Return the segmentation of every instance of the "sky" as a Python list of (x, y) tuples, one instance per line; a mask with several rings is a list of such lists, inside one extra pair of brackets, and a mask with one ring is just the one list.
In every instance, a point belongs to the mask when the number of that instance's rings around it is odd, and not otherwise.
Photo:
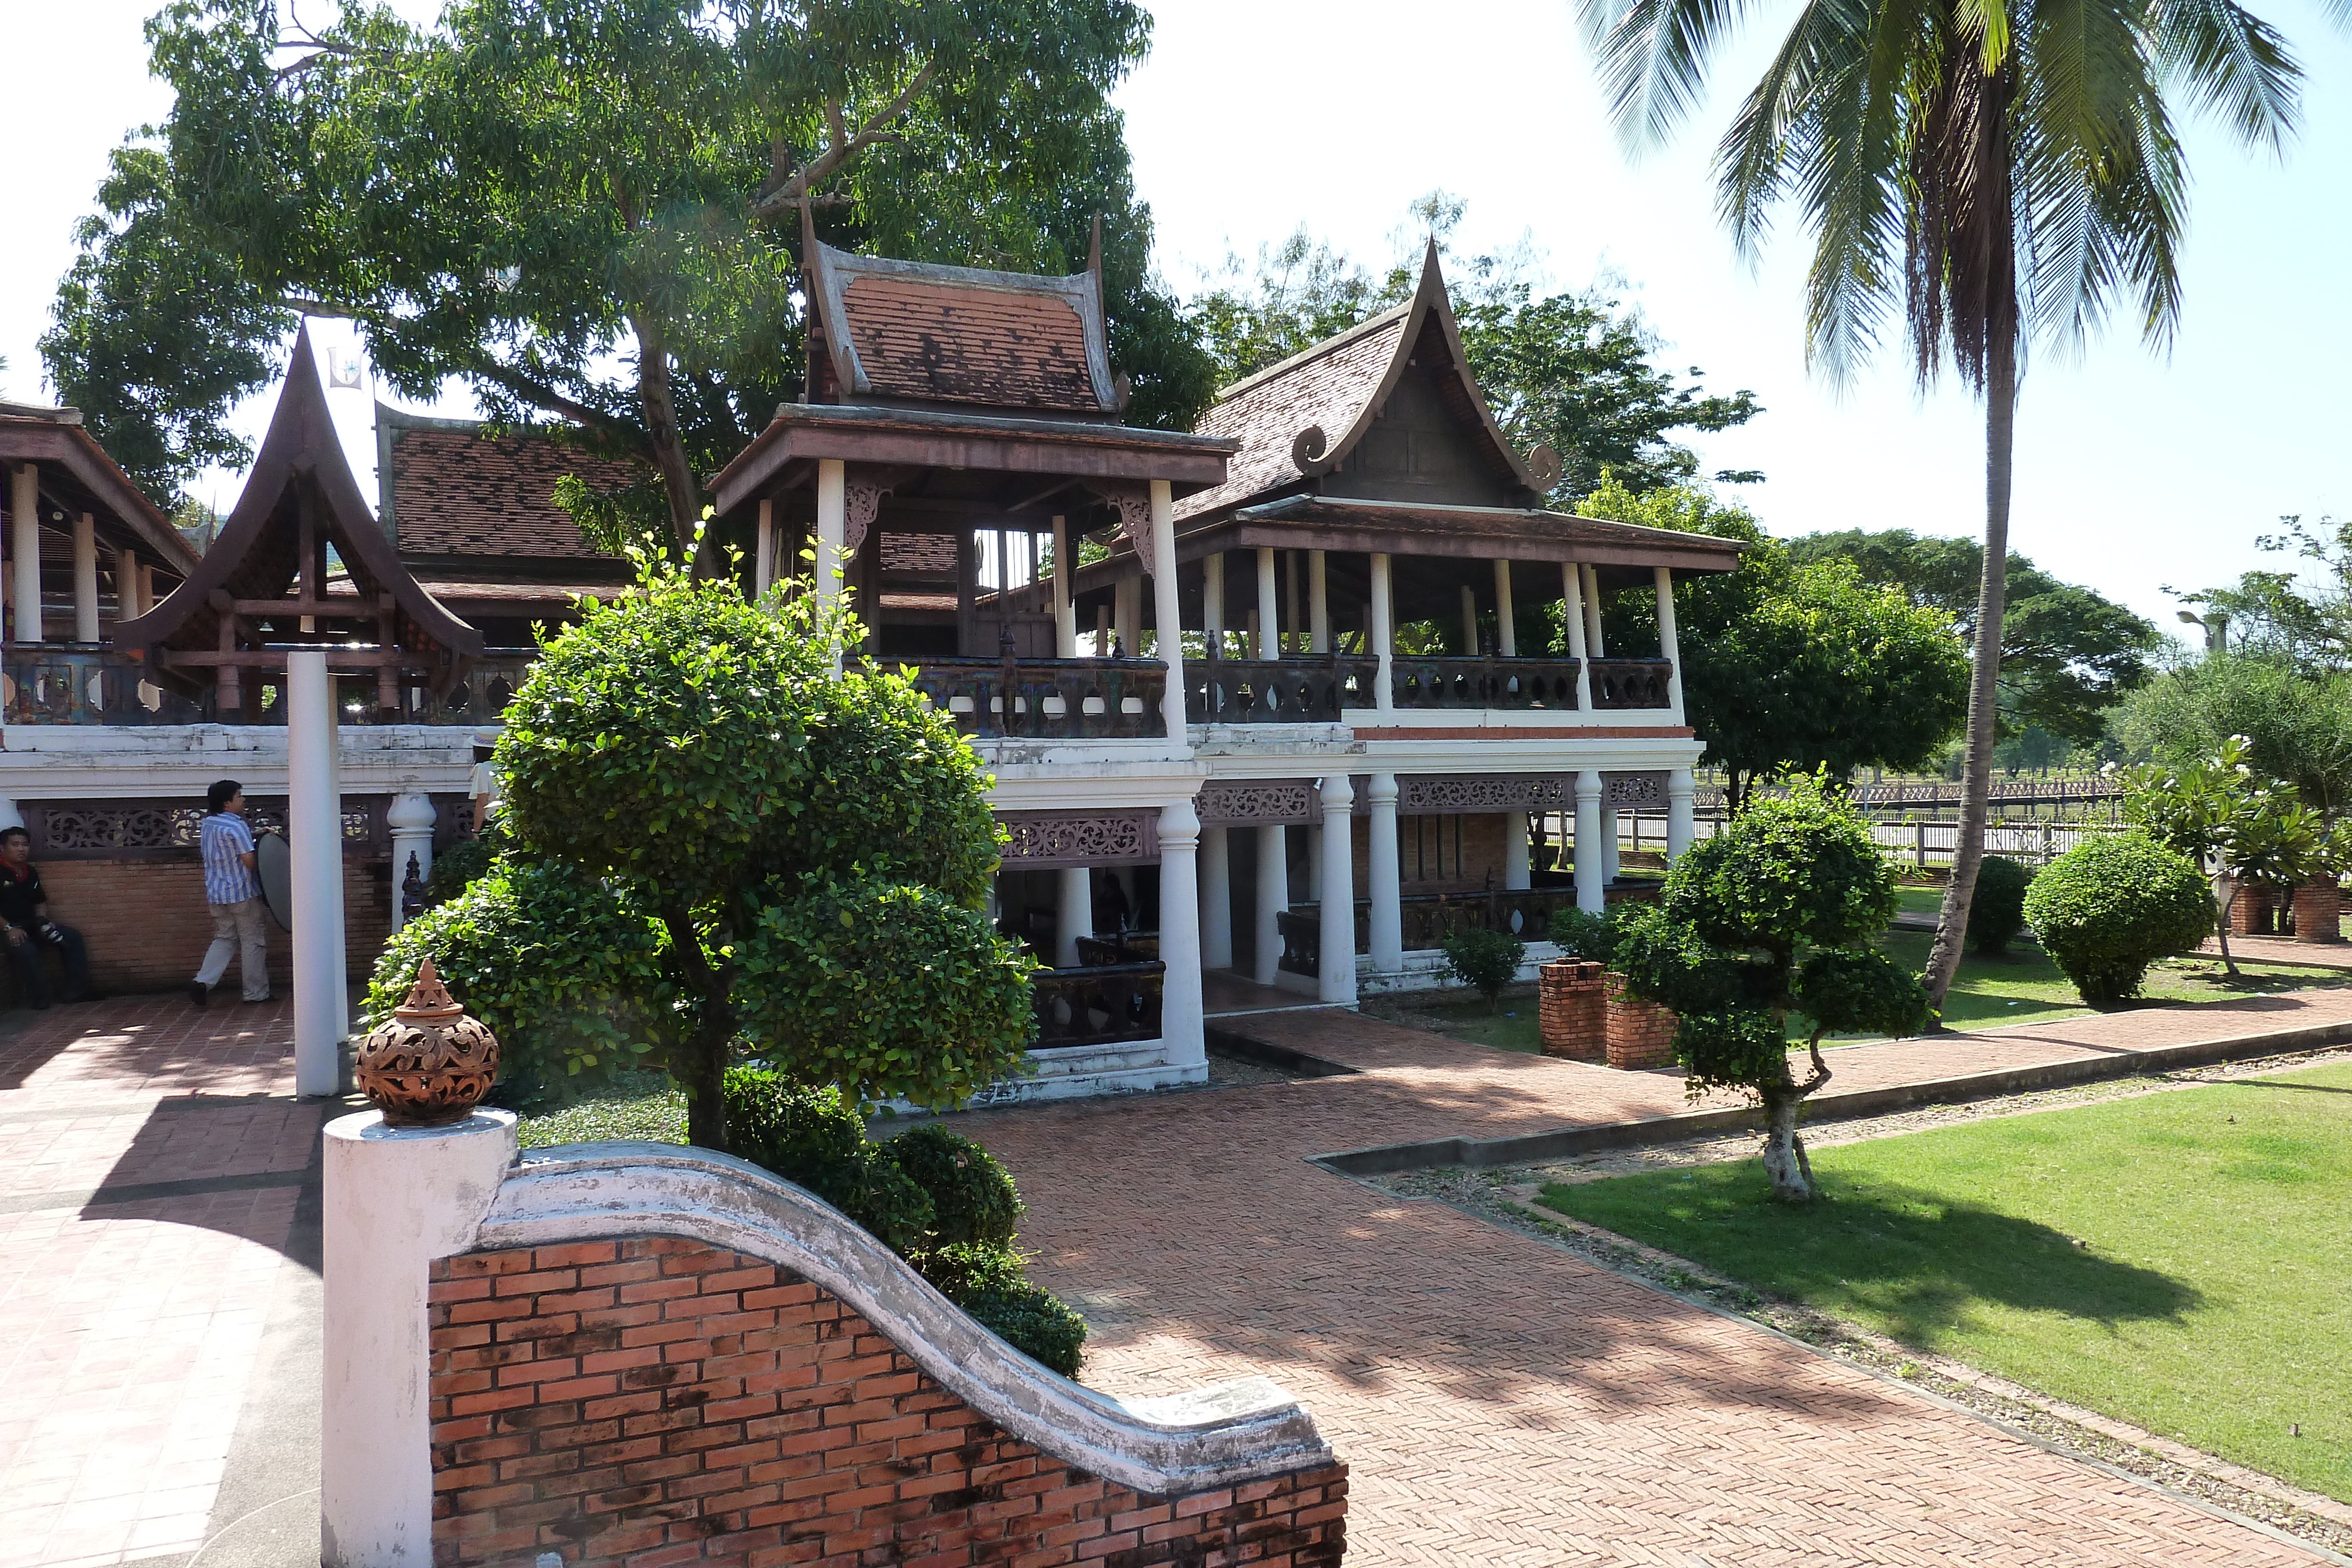
[[(1250, 257), (1301, 225), (1373, 266), (1390, 261), (1414, 197), (1441, 187), (1468, 203), (1456, 246), (1467, 254), (1527, 241), (1551, 287), (1617, 278), (1664, 341), (1663, 363), (1703, 368), (1711, 390), (1752, 389), (1767, 411), (1742, 429), (1695, 439), (1706, 470), (1759, 468), (1768, 480), (1734, 491), (1776, 533), (1899, 527), (1950, 535), (1982, 529), (1982, 411), (1956, 384), (1917, 396), (1898, 341), (1843, 389), (1807, 371), (1801, 322), (1806, 244), (1791, 215), (1757, 258), (1741, 258), (1715, 220), (1709, 156), (1739, 90), (1754, 78), (1793, 1), (1765, 6), (1718, 62), (1715, 97), (1662, 149), (1630, 159), (1612, 131), (1568, 0), (1452, 0), (1444, 7), (1357, 0), (1157, 0), (1152, 54), (1119, 91), (1139, 190), (1154, 209), (1162, 276), (1180, 295), (1197, 292), (1230, 253)], [(2026, 367), (2017, 439), (2012, 545), (2060, 577), (2091, 585), (2177, 631), (2169, 587), (2189, 591), (2280, 562), (2253, 545), (2283, 515), (2342, 516), (2352, 504), (2346, 463), (2352, 324), (2342, 279), (2352, 247), (2352, 40), (2327, 26), (2315, 0), (2259, 0), (2257, 10), (2288, 35), (2308, 72), (2303, 129), (2282, 158), (2242, 152), (2208, 121), (2189, 121), (2190, 225), (2182, 262), (2187, 307), (2170, 353), (2148, 350), (2126, 313), (2076, 355), (2041, 350)], [(70, 8), (3, 0), (16, 68), (0, 106), (0, 144), (14, 149), (0, 232), (0, 398), (47, 401), (36, 344), (110, 149), (132, 126), (168, 111), (168, 93), (146, 75), (141, 25), (155, 0), (85, 0)], [(373, 471), (367, 392), (330, 394), (363, 485)], [(236, 475), (213, 475), (199, 490), (224, 507), (235, 499)], [(349, 344), (347, 326), (313, 323), (322, 350)], [(266, 398), (244, 413), (256, 434), (268, 415)], [(455, 388), (434, 412), (469, 412)], [(429, 15), (430, 0), (399, 0), (402, 11)]]

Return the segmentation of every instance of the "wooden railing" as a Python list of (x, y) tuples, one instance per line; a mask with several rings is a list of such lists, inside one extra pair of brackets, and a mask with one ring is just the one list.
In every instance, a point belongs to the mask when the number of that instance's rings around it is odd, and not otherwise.
[(1150, 961), (1034, 971), (1032, 977), (1033, 1005), (1038, 1023), (1036, 1048), (1111, 1043), (1160, 1038), (1165, 964)]
[(1673, 665), (1666, 660), (1602, 660), (1591, 661), (1591, 698), (1595, 709), (1664, 709), (1671, 706), (1669, 685)]
[(1497, 709), (1576, 709), (1577, 660), (1543, 657), (1420, 657), (1399, 655), (1392, 661), (1393, 701), (1398, 708)]
[(193, 724), (205, 720), (204, 705), (147, 682), (148, 666), (105, 645), (15, 644), (0, 659), (0, 706), (9, 725), (137, 726)]
[(1375, 707), (1379, 660), (1373, 657), (1333, 654), (1266, 660), (1238, 660), (1217, 657), (1186, 664), (1188, 721), (1199, 723), (1288, 723), (1339, 722), (1344, 708)]
[[(1577, 906), (1574, 890), (1570, 887), (1404, 896), (1399, 900), (1403, 949), (1410, 951), (1434, 949), (1450, 935), (1464, 929), (1505, 929), (1530, 943), (1549, 940), (1552, 914)], [(1285, 948), (1278, 966), (1289, 972), (1311, 976), (1319, 973), (1321, 918), (1318, 904), (1301, 904), (1277, 915), (1276, 926)], [(1354, 907), (1355, 952), (1368, 955), (1370, 902), (1359, 899)]]
[(908, 664), (915, 685), (938, 707), (949, 713), (964, 734), (983, 737), (1092, 738), (1139, 737), (1165, 734), (1160, 706), (1166, 687), (1166, 665), (1159, 660), (1133, 658), (1023, 660), (961, 657), (929, 657)]
[(473, 662), (463, 679), (439, 698), (428, 690), (423, 694), (423, 706), (404, 723), (494, 725), (522, 683), (538, 654), (535, 649), (490, 649)]
[(1144, 932), (1130, 931), (1113, 935), (1080, 936), (1076, 945), (1081, 964), (1089, 967), (1105, 967), (1158, 961), (1160, 957), (1160, 936), (1157, 931)]

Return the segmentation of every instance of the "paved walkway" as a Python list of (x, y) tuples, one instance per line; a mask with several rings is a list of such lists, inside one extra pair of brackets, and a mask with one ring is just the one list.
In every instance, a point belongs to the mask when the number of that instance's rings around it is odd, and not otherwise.
[[(2292, 1564), (2317, 1560), (2300, 1546), (2003, 1435), (1970, 1416), (1433, 1203), (1401, 1201), (1301, 1162), (1320, 1152), (1446, 1135), (1492, 1136), (1681, 1109), (1679, 1080), (1492, 1051), (1344, 1014), (1297, 1011), (1230, 1023), (1286, 1046), (1363, 1068), (1361, 1074), (1185, 1096), (982, 1113), (962, 1123), (1013, 1166), (1030, 1207), (1022, 1238), (1041, 1253), (1036, 1272), (1095, 1321), (1087, 1381), (1132, 1397), (1263, 1370), (1297, 1392), (1353, 1469), (1350, 1564)], [(1863, 1087), (2352, 1017), (2352, 993), (2323, 992), (2187, 1012), (2160, 1010), (1835, 1051), (1838, 1086)]]

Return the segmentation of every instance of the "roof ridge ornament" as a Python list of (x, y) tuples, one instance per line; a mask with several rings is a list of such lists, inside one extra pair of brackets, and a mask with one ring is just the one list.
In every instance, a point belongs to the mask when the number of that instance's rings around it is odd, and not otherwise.
[(1535, 488), (1548, 496), (1559, 486), (1564, 470), (1562, 460), (1557, 451), (1548, 444), (1539, 444), (1529, 452), (1527, 461), (1528, 469)]
[(1328, 447), (1328, 437), (1319, 424), (1309, 424), (1296, 434), (1291, 447), (1291, 455), (1294, 465), (1305, 476), (1313, 476), (1321, 474), (1330, 465), (1321, 462)]

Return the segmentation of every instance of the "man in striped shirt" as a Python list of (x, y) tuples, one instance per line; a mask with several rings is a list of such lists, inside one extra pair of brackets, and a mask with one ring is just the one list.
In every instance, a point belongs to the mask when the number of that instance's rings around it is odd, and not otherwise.
[(190, 998), (198, 1008), (207, 1005), (211, 990), (223, 977), (232, 956), (239, 956), (243, 999), (248, 1002), (270, 1001), (264, 906), (257, 873), (257, 856), (250, 830), (244, 819), (245, 804), (240, 783), (224, 779), (208, 789), (209, 814), (202, 821), (200, 838), (206, 896), (215, 934), (199, 971), (190, 986)]

